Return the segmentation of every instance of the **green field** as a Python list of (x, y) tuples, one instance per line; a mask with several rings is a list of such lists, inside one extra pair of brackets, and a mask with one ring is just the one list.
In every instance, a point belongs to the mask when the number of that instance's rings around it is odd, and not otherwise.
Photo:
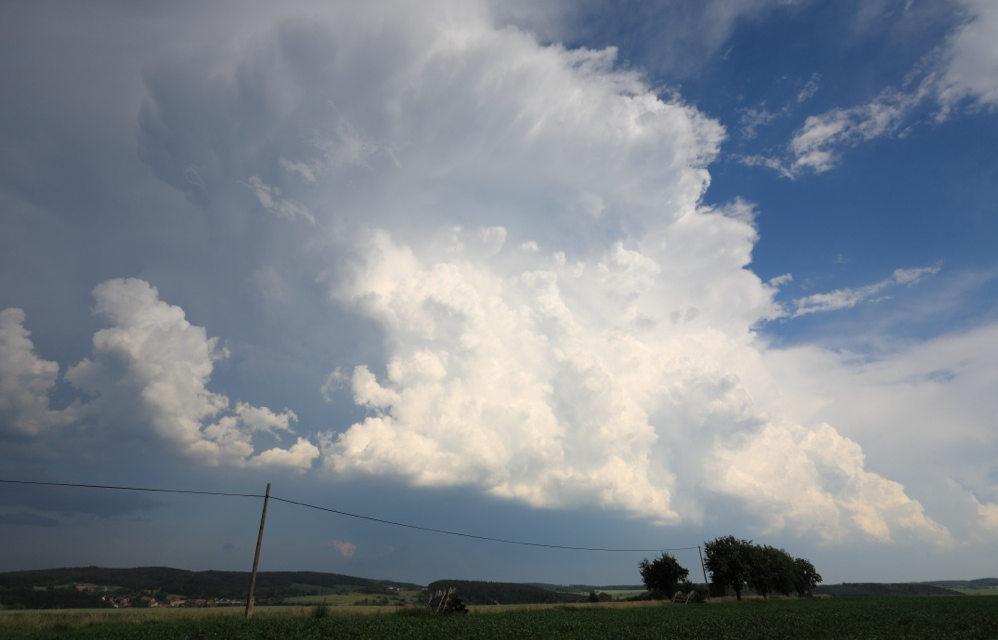
[(820, 599), (725, 602), (702, 605), (576, 605), (526, 609), (497, 607), (477, 609), (472, 614), (443, 616), (405, 614), (386, 609), (372, 615), (338, 612), (324, 618), (310, 617), (308, 608), (261, 610), (252, 620), (243, 619), (236, 610), (136, 612), (31, 612), (0, 612), (0, 636), (6, 640), (65, 638), (123, 640), (210, 638), (269, 639), (348, 639), (352, 640), (398, 638), (437, 640), (449, 638), (512, 639), (600, 638), (746, 640), (808, 639), (812, 638), (928, 640), (965, 639), (993, 640), (998, 637), (998, 599), (982, 597), (914, 597), (902, 598)]

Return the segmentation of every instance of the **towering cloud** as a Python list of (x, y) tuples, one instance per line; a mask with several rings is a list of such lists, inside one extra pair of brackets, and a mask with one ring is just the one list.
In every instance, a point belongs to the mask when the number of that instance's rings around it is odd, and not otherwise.
[[(787, 530), (823, 540), (921, 538), (947, 545), (954, 538), (865, 448), (858, 416), (843, 412), (799, 378), (828, 381), (852, 366), (847, 357), (821, 350), (776, 351), (756, 333), (761, 323), (850, 307), (936, 271), (903, 269), (879, 284), (799, 298), (789, 312), (774, 301), (780, 278), (766, 284), (749, 268), (758, 234), (754, 206), (740, 199), (712, 209), (702, 201), (726, 131), (677, 95), (660, 96), (635, 72), (617, 65), (617, 51), (544, 44), (525, 30), (498, 23), (486, 2), (442, 1), (308, 4), (293, 11), (260, 4), (235, 17), (206, 15), (182, 53), (155, 55), (137, 83), (143, 95), (128, 133), (138, 140), (137, 156), (179, 210), (177, 228), (197, 217), (208, 268), (190, 288), (207, 297), (259, 285), (257, 308), (239, 307), (270, 320), (308, 314), (300, 335), (278, 320), (267, 326), (278, 336), (260, 349), (293, 361), (297, 374), (314, 377), (315, 399), (329, 398), (314, 444), (297, 421), (304, 408), (275, 410), (213, 390), (211, 375), (227, 351), (178, 306), (159, 299), (156, 276), (180, 278), (181, 266), (98, 284), (95, 311), (108, 325), (93, 336), (92, 356), (67, 369), (65, 380), (84, 393), (88, 419), (150, 436), (205, 464), (323, 470), (338, 477), (384, 477), (422, 487), (460, 486), (530, 506), (603, 507), (667, 524), (706, 522), (738, 510), (762, 531)], [(2, 317), (5, 412), (18, 432), (35, 436), (65, 419), (45, 404), (59, 367), (36, 356), (17, 309)], [(837, 149), (894, 131), (908, 107), (909, 95), (887, 93), (869, 108), (840, 109), (807, 121), (790, 153), (794, 171), (829, 169)], [(993, 499), (984, 495), (972, 506), (978, 519), (994, 519)], [(322, 302), (295, 306), (304, 291), (320, 293)], [(232, 38), (219, 43), (211, 26), (222, 23)], [(172, 248), (175, 265), (188, 256), (187, 246)], [(305, 345), (292, 355), (280, 351), (289, 341)], [(837, 386), (846, 399), (863, 384)], [(355, 548), (333, 542), (345, 556)]]
[(21, 309), (10, 308), (0, 311), (0, 437), (38, 436), (49, 429), (71, 423), (76, 414), (75, 406), (61, 411), (50, 408), (49, 394), (56, 384), (60, 366), (55, 362), (44, 360), (35, 354), (29, 331), (24, 327), (25, 315)]
[[(302, 248), (336, 308), (371, 320), (383, 335), (384, 360), (340, 364), (329, 380), (342, 382), (367, 417), (352, 424), (336, 424), (321, 438), (323, 465), (338, 474), (391, 476), (420, 486), (465, 486), (539, 506), (602, 505), (669, 523), (703, 520), (712, 501), (735, 498), (772, 528), (787, 527), (837, 540), (855, 533), (881, 540), (916, 533), (940, 542), (948, 536), (899, 485), (869, 470), (857, 444), (823, 422), (801, 423), (780, 416), (766, 391), (781, 383), (766, 371), (765, 352), (752, 327), (781, 314), (772, 289), (748, 269), (757, 235), (750, 206), (738, 202), (715, 211), (700, 204), (724, 130), (682, 101), (660, 98), (633, 73), (615, 68), (615, 51), (543, 46), (526, 32), (492, 26), (487, 13), (463, 4), (445, 20), (407, 12), (361, 11), (349, 21), (317, 19), (307, 27), (293, 22), (256, 35), (237, 56), (230, 52), (209, 66), (166, 60), (150, 74), (142, 131), (145, 156), (160, 176), (206, 206), (234, 188), (253, 192), (264, 215), (278, 214), (289, 237), (309, 228)], [(226, 404), (201, 384), (186, 423), (199, 424)], [(225, 430), (179, 429), (191, 448), (220, 446)], [(210, 86), (228, 113), (174, 88), (167, 78), (181, 86)], [(190, 134), (212, 123), (228, 133), (210, 138)], [(218, 356), (201, 336), (198, 363)], [(245, 460), (245, 441), (233, 436), (230, 449)], [(324, 340), (350, 339), (336, 327)]]
[(88, 409), (100, 420), (118, 429), (151, 429), (161, 438), (173, 443), (182, 451), (212, 465), (220, 464), (308, 468), (319, 451), (302, 437), (289, 449), (274, 448), (255, 455), (252, 438), (255, 433), (267, 433), (274, 436), (293, 431), (292, 424), (297, 418), (292, 410), (276, 413), (265, 407), (256, 407), (240, 402), (232, 410), (227, 396), (206, 389), (216, 361), (227, 354), (217, 346), (218, 338), (208, 338), (205, 330), (188, 322), (182, 309), (159, 300), (157, 289), (137, 278), (106, 281), (95, 288), (96, 312), (112, 323), (112, 327), (98, 332), (93, 339), (94, 356), (68, 369), (66, 380), (95, 398)]

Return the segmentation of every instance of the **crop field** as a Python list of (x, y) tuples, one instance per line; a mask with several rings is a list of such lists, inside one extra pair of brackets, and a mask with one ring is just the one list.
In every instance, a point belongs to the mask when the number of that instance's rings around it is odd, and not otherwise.
[(508, 610), (494, 606), (488, 614), (480, 610), (466, 615), (434, 616), (419, 608), (371, 615), (338, 612), (323, 618), (311, 617), (306, 608), (261, 611), (250, 621), (233, 612), (166, 611), (149, 614), (108, 615), (91, 612), (0, 612), (0, 636), (6, 640), (66, 638), (121, 640), (212, 638), (269, 639), (366, 639), (403, 638), (437, 640), (449, 638), (480, 639), (542, 639), (653, 638), (721, 640), (839, 639), (998, 640), (998, 599), (985, 597), (897, 597), (891, 598), (829, 599), (725, 602), (702, 605), (653, 604), (644, 606), (584, 605)]

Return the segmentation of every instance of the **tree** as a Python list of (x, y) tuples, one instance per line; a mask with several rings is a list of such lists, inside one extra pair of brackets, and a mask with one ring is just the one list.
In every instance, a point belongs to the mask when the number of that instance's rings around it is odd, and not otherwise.
[(816, 586), (822, 581), (822, 577), (816, 570), (811, 562), (803, 558), (796, 558), (794, 561), (796, 571), (794, 577), (794, 587), (799, 597), (811, 597)]
[(751, 545), (751, 565), (748, 578), (748, 583), (750, 587), (766, 599), (772, 591), (788, 596), (795, 588), (795, 577), (798, 571), (793, 558), (784, 550), (765, 545), (761, 546)]
[(639, 563), (639, 568), (643, 582), (653, 598), (661, 599), (671, 597), (680, 583), (688, 577), (689, 571), (685, 568), (679, 565), (675, 558), (667, 552), (663, 552), (660, 557), (651, 562), (646, 558)]
[(722, 592), (730, 587), (734, 592), (740, 601), (742, 590), (750, 578), (752, 566), (753, 545), (751, 541), (738, 539), (729, 535), (704, 543), (704, 551), (706, 556), (705, 565), (711, 576), (711, 583)]
[(598, 593), (593, 589), (588, 596), (588, 602), (593, 603), (597, 603), (610, 602), (614, 599), (611, 595), (605, 592), (600, 592)]

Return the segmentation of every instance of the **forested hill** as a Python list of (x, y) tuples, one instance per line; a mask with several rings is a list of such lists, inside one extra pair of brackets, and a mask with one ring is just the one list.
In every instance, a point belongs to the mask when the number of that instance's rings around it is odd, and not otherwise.
[[(118, 568), (79, 567), (0, 573), (0, 589), (57, 588), (75, 584), (95, 585), (137, 592), (161, 592), (183, 595), (190, 598), (245, 598), (250, 578), (249, 572), (216, 571), (193, 571), (164, 567)], [(382, 589), (389, 584), (402, 588), (421, 588), (411, 584), (368, 579), (338, 574), (302, 571), (298, 572), (258, 572), (255, 593), (258, 598), (269, 598), (289, 596), (316, 589), (330, 589), (347, 586), (361, 590), (368, 588), (375, 590)]]
[(897, 596), (934, 596), (939, 595), (956, 596), (964, 594), (953, 590), (927, 583), (845, 583), (832, 585), (822, 585), (815, 588), (815, 593), (837, 597)]
[(953, 580), (933, 581), (926, 583), (950, 589), (972, 589), (976, 590), (991, 589), (998, 589), (998, 578), (984, 578), (972, 580)]
[(571, 602), (580, 602), (586, 600), (587, 596), (576, 593), (557, 592), (551, 589), (530, 584), (458, 580), (440, 580), (432, 583), (427, 587), (429, 591), (445, 590), (449, 588), (456, 588), (458, 597), (466, 604), (553, 604)]

